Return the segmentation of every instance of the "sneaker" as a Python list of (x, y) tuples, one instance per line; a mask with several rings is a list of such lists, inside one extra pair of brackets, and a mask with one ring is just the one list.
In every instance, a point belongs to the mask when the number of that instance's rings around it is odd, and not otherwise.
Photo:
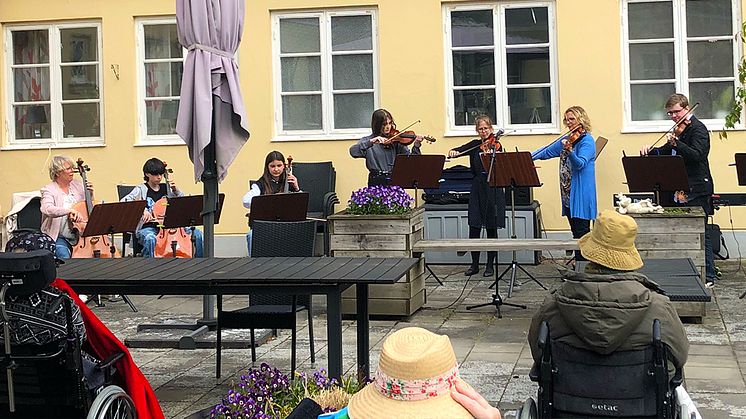
[(706, 288), (713, 288), (715, 285), (715, 281), (713, 280), (708, 279), (705, 284)]
[(87, 303), (89, 298), (88, 295), (83, 294), (79, 294), (79, 299), (85, 304)]

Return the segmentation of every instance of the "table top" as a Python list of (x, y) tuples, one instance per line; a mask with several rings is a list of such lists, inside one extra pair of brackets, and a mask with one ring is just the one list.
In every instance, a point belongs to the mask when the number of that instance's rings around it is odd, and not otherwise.
[(245, 258), (197, 258), (191, 259), (149, 258), (89, 259), (70, 259), (58, 268), (58, 276), (71, 284), (117, 283), (132, 285), (140, 283), (150, 286), (161, 284), (165, 286), (178, 283), (206, 286), (225, 284), (336, 284), (340, 283), (355, 284), (395, 283), (419, 261), (414, 258), (363, 258), (341, 257), (281, 257)]

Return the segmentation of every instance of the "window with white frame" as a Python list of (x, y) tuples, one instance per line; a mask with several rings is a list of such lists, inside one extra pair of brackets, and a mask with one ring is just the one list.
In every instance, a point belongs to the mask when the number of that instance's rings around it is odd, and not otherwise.
[(141, 19), (137, 20), (138, 74), (140, 144), (184, 143), (175, 133), (185, 53), (178, 40), (177, 28), (175, 18), (161, 19)]
[(734, 98), (737, 62), (739, 58), (738, 45), (733, 36), (739, 29), (738, 8), (734, 0), (625, 0), (623, 4), (625, 77), (626, 77), (625, 126), (629, 129), (654, 128), (670, 124), (664, 106), (669, 95), (678, 92), (688, 96), (691, 104), (700, 103), (695, 113), (702, 119), (716, 126), (722, 126), (724, 117), (731, 108)]
[(446, 28), (446, 58), (448, 118), (448, 126), (451, 131), (473, 131), (474, 118), (481, 114), (487, 114), (498, 124), (518, 130), (556, 129), (558, 125), (555, 111), (556, 91), (556, 64), (553, 4), (549, 2), (527, 3), (523, 2), (501, 4), (445, 6)]
[(311, 136), (320, 138), (342, 134), (359, 133), (369, 129), (371, 112), (376, 108), (377, 94), (375, 15), (372, 10), (340, 10), (296, 13), (279, 13), (274, 15), (274, 64), (276, 100), (276, 131), (279, 136)]
[(83, 22), (40, 25), (8, 26), (6, 30), (6, 44), (8, 92), (8, 111), (9, 145), (14, 146), (103, 144), (102, 126), (101, 59), (100, 24)]

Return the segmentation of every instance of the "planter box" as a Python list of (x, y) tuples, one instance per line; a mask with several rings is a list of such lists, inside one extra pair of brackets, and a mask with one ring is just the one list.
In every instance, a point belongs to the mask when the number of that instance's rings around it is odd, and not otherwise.
[[(402, 215), (350, 215), (344, 211), (328, 217), (330, 232), (330, 255), (340, 257), (413, 257), (412, 244), (424, 238), (424, 208), (417, 208), (409, 213)], [(395, 284), (387, 285), (369, 285), (369, 313), (374, 316), (399, 317), (408, 317), (424, 305), (425, 298), (424, 279), (424, 260), (414, 267)], [(353, 285), (343, 293), (342, 310), (345, 315), (356, 313), (355, 289)]]

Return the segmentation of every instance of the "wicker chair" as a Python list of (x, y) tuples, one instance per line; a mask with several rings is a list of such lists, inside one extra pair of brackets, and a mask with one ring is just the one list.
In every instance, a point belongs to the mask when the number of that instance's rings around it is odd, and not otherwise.
[[(230, 311), (223, 311), (222, 295), (217, 296), (216, 378), (219, 378), (221, 373), (221, 340), (222, 329), (250, 329), (252, 362), (256, 361), (254, 329), (292, 329), (291, 362), (291, 377), (294, 377), (296, 362), (296, 312), (304, 309), (308, 311), (308, 324), (310, 343), (311, 362), (315, 362), (315, 355), (311, 299), (311, 295), (283, 296), (285, 295), (258, 294), (249, 296), (249, 307)], [(252, 241), (252, 257), (302, 257), (313, 256), (316, 222), (312, 220), (293, 222), (279, 222), (255, 220), (252, 225), (253, 234)]]
[[(302, 190), (309, 193), (309, 200), (307, 216), (312, 218), (325, 219), (330, 215), (334, 213), (334, 205), (340, 202), (335, 192), (336, 180), (336, 172), (331, 162), (293, 162), (293, 174), (299, 179)], [(323, 222), (318, 224), (317, 231), (323, 233), (324, 237), (324, 255), (329, 255), (329, 231), (327, 223)]]

